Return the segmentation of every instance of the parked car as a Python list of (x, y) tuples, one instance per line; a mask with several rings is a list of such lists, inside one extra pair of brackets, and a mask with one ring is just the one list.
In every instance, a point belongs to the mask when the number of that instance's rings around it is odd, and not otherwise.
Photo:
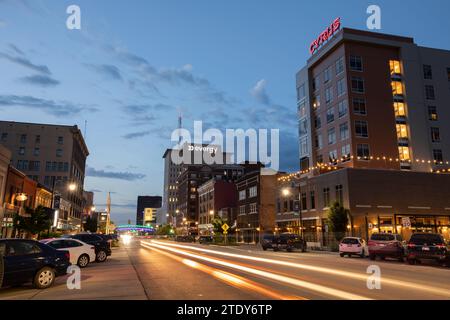
[(3, 262), (4, 266), (4, 273), (2, 286), (5, 287), (24, 284), (32, 281), (34, 287), (40, 289), (46, 289), (53, 285), (56, 277), (65, 275), (70, 264), (70, 253), (67, 251), (60, 251), (44, 244), (33, 240), (17, 239), (0, 239), (0, 252), (4, 252)]
[(55, 249), (60, 250), (64, 250), (69, 251), (70, 255), (70, 261), (73, 265), (77, 265), (81, 268), (85, 268), (89, 263), (95, 261), (96, 258), (95, 247), (92, 245), (87, 244), (79, 240), (75, 239), (65, 239), (63, 238), (59, 239), (47, 239), (39, 241)]
[(209, 244), (214, 242), (214, 240), (213, 236), (199, 236), (198, 241), (201, 244)]
[(278, 247), (275, 238), (276, 238), (275, 235), (271, 234), (264, 234), (261, 241), (262, 248), (265, 252), (268, 249), (272, 249), (276, 251), (278, 250)]
[(195, 237), (190, 235), (178, 235), (177, 237), (176, 235), (175, 241), (180, 242), (195, 242)]
[(373, 233), (368, 243), (369, 258), (374, 261), (378, 257), (385, 259), (386, 257), (393, 258), (403, 261), (405, 254), (405, 250), (402, 237), (399, 234)]
[(441, 234), (425, 233), (414, 233), (411, 237), (407, 247), (407, 259), (408, 263), (412, 264), (416, 264), (416, 262), (420, 262), (423, 260), (434, 260), (441, 264), (447, 264), (450, 259), (449, 250), (448, 246), (443, 238)]
[(279, 235), (264, 235), (262, 239), (261, 243), (263, 250), (272, 249), (275, 251), (282, 250), (286, 250), (289, 252), (293, 251), (297, 249), (305, 252), (307, 247), (306, 242), (299, 235), (290, 233), (284, 233)]
[(348, 255), (349, 258), (353, 255), (357, 255), (361, 257), (361, 258), (365, 258), (367, 256), (368, 250), (365, 240), (357, 237), (346, 237), (340, 242), (339, 247), (339, 252), (341, 257)]
[(69, 238), (79, 240), (87, 244), (91, 245), (95, 247), (95, 251), (96, 257), (95, 262), (105, 262), (108, 256), (111, 256), (112, 251), (111, 248), (111, 243), (101, 237), (102, 236), (97, 234), (83, 233), (72, 235), (65, 235), (64, 238)]

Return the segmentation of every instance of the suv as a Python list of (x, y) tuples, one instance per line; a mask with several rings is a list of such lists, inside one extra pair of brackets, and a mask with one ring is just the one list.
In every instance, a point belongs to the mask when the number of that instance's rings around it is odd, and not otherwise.
[(284, 234), (280, 234), (277, 238), (277, 242), (278, 249), (284, 249), (288, 251), (289, 252), (291, 252), (296, 249), (303, 251), (301, 252), (306, 252), (307, 245), (306, 242), (299, 235), (290, 233), (282, 233)]
[(356, 237), (346, 237), (340, 242), (339, 247), (339, 252), (341, 257), (348, 255), (349, 258), (353, 255), (357, 255), (361, 257), (361, 258), (365, 258), (366, 256), (367, 251), (367, 247), (364, 239), (363, 239)]
[(384, 260), (386, 257), (395, 258), (402, 262), (403, 262), (405, 252), (401, 235), (397, 234), (377, 233), (373, 233), (368, 243), (369, 258), (372, 260), (375, 260), (377, 256)]
[(33, 240), (15, 239), (0, 239), (0, 259), (2, 259), (3, 270), (0, 283), (1, 287), (12, 286), (32, 282), (34, 287), (40, 289), (46, 289), (53, 285), (56, 277), (65, 275), (70, 264), (70, 255), (68, 251), (58, 251), (44, 244)]
[(214, 240), (213, 236), (207, 236), (203, 235), (198, 238), (198, 242), (201, 244), (209, 244), (214, 242)]
[(408, 243), (407, 250), (407, 259), (408, 263), (413, 264), (422, 260), (436, 260), (437, 262), (445, 265), (448, 261), (450, 257), (449, 254), (449, 249), (446, 244), (444, 239), (440, 234), (424, 233), (414, 233)]
[(263, 236), (261, 242), (262, 248), (265, 252), (268, 249), (272, 249), (277, 252), (278, 248), (276, 244), (275, 237), (273, 234), (267, 234)]
[(108, 256), (111, 256), (112, 251), (111, 250), (111, 243), (102, 237), (101, 235), (85, 233), (79, 233), (81, 234), (69, 235), (65, 235), (64, 238), (70, 238), (79, 240), (83, 242), (91, 245), (95, 247), (96, 261), (99, 262), (105, 262)]

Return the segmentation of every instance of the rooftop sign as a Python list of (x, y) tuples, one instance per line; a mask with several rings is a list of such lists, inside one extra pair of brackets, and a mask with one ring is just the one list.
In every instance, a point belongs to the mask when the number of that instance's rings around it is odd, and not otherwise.
[(331, 38), (341, 27), (341, 18), (336, 18), (333, 22), (329, 27), (320, 34), (318, 38), (311, 43), (310, 47), (310, 51), (311, 55), (315, 53), (321, 46), (323, 44)]

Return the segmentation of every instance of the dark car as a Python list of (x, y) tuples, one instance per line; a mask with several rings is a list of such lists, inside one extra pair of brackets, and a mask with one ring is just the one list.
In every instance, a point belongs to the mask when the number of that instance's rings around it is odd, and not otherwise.
[(201, 236), (198, 238), (198, 242), (201, 244), (208, 244), (213, 243), (214, 239), (213, 236)]
[(83, 242), (91, 245), (95, 247), (96, 261), (99, 262), (105, 262), (108, 256), (111, 256), (112, 252), (111, 247), (111, 242), (106, 239), (101, 236), (103, 235), (84, 233), (72, 235), (65, 235), (64, 238), (71, 238), (79, 240)]
[(402, 238), (400, 234), (377, 233), (372, 234), (368, 243), (369, 258), (372, 260), (375, 260), (377, 256), (384, 260), (386, 257), (393, 258), (403, 261), (404, 259), (405, 251)]
[(267, 234), (262, 236), (261, 243), (262, 248), (265, 252), (268, 249), (272, 249), (276, 251), (278, 250), (277, 242), (276, 240), (276, 236), (272, 234)]
[(3, 254), (3, 281), (1, 285), (4, 287), (24, 284), (32, 281), (34, 287), (41, 289), (49, 288), (54, 282), (56, 277), (66, 274), (67, 269), (70, 265), (70, 255), (68, 251), (58, 251), (46, 245), (33, 240), (17, 239), (0, 239), (0, 250)]
[(177, 237), (176, 235), (175, 241), (180, 242), (195, 242), (195, 237), (191, 235), (178, 235)]
[(307, 244), (305, 240), (302, 239), (299, 235), (290, 233), (282, 233), (284, 234), (280, 234), (277, 238), (277, 242), (278, 249), (283, 249), (288, 251), (289, 252), (296, 250), (300, 250), (303, 252), (305, 252), (307, 248)]
[(409, 264), (414, 264), (423, 260), (434, 260), (441, 264), (447, 264), (449, 260), (449, 249), (443, 238), (440, 234), (424, 233), (414, 233), (408, 243), (407, 250), (407, 260)]

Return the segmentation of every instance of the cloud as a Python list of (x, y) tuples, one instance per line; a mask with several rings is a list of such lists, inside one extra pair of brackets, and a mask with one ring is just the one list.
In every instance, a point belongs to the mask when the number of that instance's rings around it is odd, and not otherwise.
[(93, 71), (109, 79), (122, 81), (123, 79), (121, 72), (117, 66), (106, 64), (98, 65), (90, 64), (86, 64), (84, 65)]
[(101, 193), (104, 191), (97, 189), (90, 189), (92, 190), (88, 190), (88, 192)]
[(256, 101), (264, 105), (270, 105), (271, 101), (266, 91), (266, 87), (267, 83), (265, 79), (260, 79), (250, 91), (251, 95), (256, 99)]
[(0, 95), (0, 107), (22, 107), (29, 108), (35, 110), (40, 110), (58, 117), (64, 117), (74, 115), (86, 110), (93, 112), (97, 111), (97, 109), (93, 107), (90, 107), (72, 103), (67, 101), (57, 102), (53, 100), (49, 100), (38, 98), (31, 96), (5, 95)]
[(36, 72), (47, 75), (51, 75), (50, 69), (47, 66), (43, 65), (38, 65), (31, 62), (31, 61), (24, 57), (18, 56), (13, 56), (6, 53), (0, 52), (0, 57), (9, 61), (16, 64), (29, 69)]
[(11, 43), (8, 46), (17, 54), (21, 55), (25, 55), (24, 52), (15, 45)]
[(151, 131), (142, 131), (140, 132), (136, 132), (127, 134), (122, 137), (127, 140), (134, 139), (146, 136), (151, 134)]
[(5, 20), (1, 20), (0, 18), (0, 28), (6, 27), (7, 26), (7, 22)]
[(102, 170), (98, 170), (92, 167), (87, 167), (86, 172), (86, 176), (102, 178), (117, 179), (117, 180), (134, 181), (143, 179), (147, 176), (144, 174), (125, 172), (113, 172)]
[(49, 87), (56, 86), (60, 84), (60, 81), (56, 80), (49, 76), (45, 75), (32, 75), (34, 76), (29, 76), (19, 79), (23, 82), (34, 85), (45, 87)]

